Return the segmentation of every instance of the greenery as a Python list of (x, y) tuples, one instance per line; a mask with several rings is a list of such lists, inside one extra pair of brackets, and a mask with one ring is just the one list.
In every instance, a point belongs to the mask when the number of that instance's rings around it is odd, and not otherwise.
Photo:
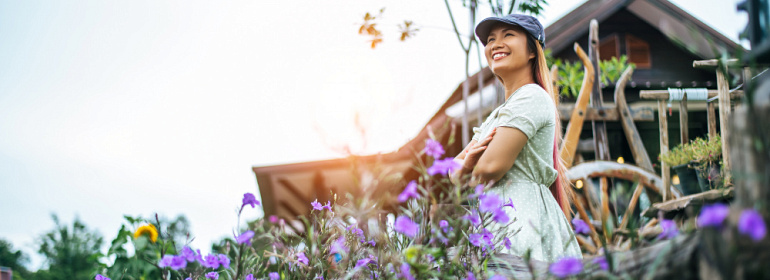
[(681, 144), (675, 147), (665, 154), (660, 154), (659, 159), (670, 166), (676, 166), (692, 162), (690, 161), (703, 162), (709, 161), (710, 162), (718, 161), (721, 157), (722, 151), (721, 147), (722, 147), (720, 135), (708, 140), (701, 138), (697, 138), (687, 143)]
[[(557, 66), (558, 78), (555, 83), (559, 87), (561, 95), (574, 98), (578, 96), (584, 75), (582, 62), (578, 61), (573, 62), (550, 58), (550, 51), (547, 51), (546, 54), (553, 65)], [(604, 85), (614, 83), (618, 79), (624, 70), (628, 67), (636, 68), (634, 64), (628, 62), (626, 54), (619, 58), (613, 57), (609, 60), (603, 60), (599, 62), (600, 74), (600, 79)]]
[(29, 277), (30, 273), (26, 270), (25, 264), (29, 261), (28, 257), (18, 250), (14, 251), (11, 243), (3, 239), (0, 239), (0, 265), (11, 268), (14, 274), (13, 279), (17, 280), (32, 279)]
[(80, 220), (76, 218), (71, 227), (61, 224), (57, 216), (51, 215), (55, 225), (54, 229), (44, 234), (38, 238), (39, 248), (38, 252), (45, 257), (48, 269), (37, 271), (31, 279), (47, 280), (84, 279), (88, 279), (93, 277), (93, 273), (99, 266), (98, 262), (99, 252), (103, 239), (99, 233), (89, 229)]

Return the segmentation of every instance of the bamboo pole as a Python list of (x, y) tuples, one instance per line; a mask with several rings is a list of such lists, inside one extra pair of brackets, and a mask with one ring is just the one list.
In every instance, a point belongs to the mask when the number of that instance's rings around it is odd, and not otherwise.
[(718, 69), (716, 71), (717, 81), (717, 85), (719, 93), (719, 103), (720, 125), (720, 130), (722, 142), (723, 168), (726, 174), (728, 174), (724, 180), (726, 185), (732, 181), (731, 174), (730, 150), (728, 143), (725, 139), (729, 139), (729, 131), (728, 126), (731, 107), (730, 108), (729, 86), (728, 82), (723, 72)]

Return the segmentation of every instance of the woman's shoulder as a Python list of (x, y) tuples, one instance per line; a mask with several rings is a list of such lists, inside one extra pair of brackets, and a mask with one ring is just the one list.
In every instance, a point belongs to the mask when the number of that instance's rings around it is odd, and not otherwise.
[(517, 106), (514, 104), (518, 103), (517, 105), (521, 106), (522, 105), (527, 106), (525, 103), (533, 102), (539, 104), (548, 104), (546, 103), (554, 104), (552, 99), (547, 91), (543, 89), (540, 85), (536, 84), (526, 84), (517, 90), (511, 97), (512, 101), (508, 105)]

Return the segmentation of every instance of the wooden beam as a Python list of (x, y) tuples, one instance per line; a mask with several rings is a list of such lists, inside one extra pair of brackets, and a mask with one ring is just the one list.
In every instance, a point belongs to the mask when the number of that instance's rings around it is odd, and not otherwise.
[[(598, 109), (589, 107), (585, 109), (585, 116), (584, 120), (589, 121), (593, 120), (596, 121), (617, 121), (621, 120), (618, 108), (614, 105), (609, 104)], [(642, 107), (629, 108), (629, 111), (632, 121), (655, 121), (655, 113), (656, 108), (648, 106), (640, 106)], [(563, 103), (558, 106), (560, 117), (562, 121), (569, 121), (573, 112), (575, 107), (575, 103)]]
[[(667, 90), (640, 90), (640, 98), (643, 99), (668, 100), (669, 98), (669, 94)], [(735, 90), (730, 92), (730, 98), (733, 99), (741, 98), (744, 94), (743, 90)], [(718, 90), (708, 90), (708, 98), (710, 98), (718, 96)]]
[(572, 165), (580, 134), (581, 133), (585, 117), (585, 110), (589, 102), (590, 93), (593, 86), (593, 81), (594, 69), (587, 55), (577, 43), (574, 44), (574, 49), (584, 66), (584, 79), (577, 100), (575, 110), (573, 110), (572, 115), (568, 124), (566, 132), (560, 148), (560, 156), (564, 161), (566, 165), (565, 167), (568, 168)]
[[(595, 71), (593, 76), (594, 82), (590, 102), (591, 107), (598, 109), (603, 107), (602, 93), (600, 76), (599, 59), (599, 27), (598, 22), (595, 18), (590, 21), (589, 34), (589, 56)], [(611, 160), (607, 137), (606, 122), (602, 121), (591, 121), (593, 130), (593, 134), (595, 142), (595, 158), (602, 160)]]
[(633, 121), (630, 117), (631, 113), (627, 105), (624, 91), (626, 82), (630, 79), (634, 68), (628, 67), (622, 74), (616, 85), (614, 97), (621, 120), (622, 125), (636, 164), (647, 171), (654, 172), (652, 164), (641, 137)]
[[(728, 126), (731, 107), (731, 102), (729, 94), (729, 84), (723, 72), (717, 69), (716, 73), (717, 79), (717, 83), (719, 94), (719, 106), (720, 128), (722, 143), (722, 147), (723, 163), (722, 167), (725, 173), (726, 174), (731, 174), (731, 169), (730, 154), (728, 142), (724, 139), (730, 139)], [(726, 186), (731, 182), (732, 178), (728, 175), (724, 180)]]
[[(660, 138), (660, 154), (662, 155), (668, 153), (669, 149), (668, 144), (668, 122), (666, 112), (666, 105), (663, 100), (659, 100), (658, 103), (659, 128)], [(661, 175), (663, 182), (663, 187), (661, 193), (664, 202), (670, 198), (669, 190), (671, 190), (671, 186), (670, 167), (665, 163), (661, 161)]]
[[(712, 68), (718, 66), (719, 60), (720, 59), (710, 59), (708, 60), (697, 60), (693, 61), (693, 67), (696, 68)], [(740, 66), (738, 59), (727, 59), (728, 66)]]
[(707, 113), (708, 131), (709, 139), (710, 139), (714, 138), (717, 134), (716, 127), (716, 119), (715, 106), (713, 102), (709, 102), (708, 104), (707, 102)]
[(692, 205), (700, 205), (709, 204), (726, 200), (732, 198), (734, 195), (734, 187), (730, 187), (725, 189), (717, 189), (699, 193), (660, 203), (654, 203), (642, 213), (643, 216), (648, 217), (657, 217), (659, 210), (663, 212), (665, 217), (670, 217), (673, 212), (681, 211)]
[(687, 93), (684, 91), (682, 99), (679, 103), (680, 128), (680, 143), (689, 143), (689, 137), (688, 133), (689, 129), (688, 124), (687, 99)]

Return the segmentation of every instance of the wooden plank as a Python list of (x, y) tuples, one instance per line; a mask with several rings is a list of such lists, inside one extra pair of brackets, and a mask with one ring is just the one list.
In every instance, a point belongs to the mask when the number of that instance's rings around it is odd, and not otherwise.
[(632, 118), (629, 117), (631, 113), (626, 102), (625, 91), (624, 91), (626, 82), (630, 79), (634, 68), (628, 67), (622, 74), (618, 80), (616, 85), (614, 97), (618, 112), (621, 118), (621, 123), (635, 161), (638, 166), (650, 172), (654, 172), (652, 163), (646, 150), (640, 134), (637, 129)]
[(560, 156), (564, 161), (567, 168), (571, 167), (573, 162), (580, 134), (581, 133), (585, 117), (585, 110), (589, 102), (590, 92), (593, 85), (593, 78), (594, 69), (590, 62), (587, 55), (577, 43), (574, 44), (574, 49), (584, 66), (584, 78), (576, 104), (569, 122), (567, 128), (565, 135), (560, 148)]
[(662, 211), (665, 217), (669, 213), (680, 211), (691, 205), (702, 205), (721, 201), (729, 199), (734, 196), (734, 187), (728, 187), (730, 188), (712, 190), (695, 194), (664, 202), (658, 203), (653, 203), (650, 208), (645, 210), (642, 215), (648, 217), (658, 217), (658, 211)]
[(631, 216), (635, 209), (639, 198), (641, 194), (643, 189), (643, 185), (638, 183), (637, 183), (628, 208), (627, 208), (620, 225), (619, 230), (621, 230), (625, 229)]
[[(716, 72), (717, 80), (717, 85), (719, 93), (719, 105), (720, 127), (721, 138), (722, 140), (723, 169), (726, 174), (731, 174), (730, 152), (728, 142), (726, 139), (730, 139), (729, 136), (728, 122), (731, 109), (730, 105), (731, 102), (729, 96), (729, 85), (727, 80), (723, 73), (718, 68)], [(724, 180), (726, 185), (730, 184), (732, 178), (728, 175)]]
[[(621, 121), (620, 114), (616, 105), (608, 104), (599, 109), (589, 107), (585, 109), (585, 120), (588, 121), (592, 120), (611, 121)], [(655, 121), (655, 107), (647, 106), (641, 106), (643, 107), (629, 108), (629, 111), (632, 121)], [(568, 121), (571, 119), (571, 114), (575, 107), (573, 103), (562, 103), (558, 108), (561, 120)]]
[(689, 143), (689, 137), (688, 133), (689, 131), (688, 122), (687, 99), (687, 93), (684, 91), (682, 99), (679, 103), (680, 128), (680, 143)]
[[(640, 90), (640, 99), (669, 100), (669, 94), (667, 90)], [(743, 90), (735, 90), (730, 92), (730, 98), (734, 99), (741, 98), (744, 94)], [(710, 98), (718, 96), (718, 90), (708, 90), (708, 98)]]
[[(710, 59), (708, 60), (697, 60), (693, 61), (693, 67), (696, 68), (710, 68), (715, 67), (719, 64), (719, 59)], [(728, 66), (736, 66), (740, 65), (738, 59), (727, 59)]]
[[(600, 56), (598, 47), (599, 41), (598, 21), (596, 19), (592, 19), (590, 23), (589, 36), (589, 57), (594, 68), (594, 86), (591, 95), (590, 106), (594, 108), (599, 109), (603, 107), (602, 93), (600, 77), (600, 70), (598, 65)], [(606, 127), (606, 122), (602, 121), (591, 121), (593, 130), (593, 134), (595, 142), (595, 147), (596, 159), (605, 160), (611, 160), (608, 143)]]
[[(661, 155), (668, 153), (669, 149), (668, 144), (668, 122), (666, 112), (666, 105), (663, 100), (659, 100), (658, 103), (659, 128), (660, 136), (660, 151)], [(671, 185), (670, 168), (665, 162), (661, 162), (661, 177), (663, 181), (662, 193), (663, 201), (667, 200), (671, 197), (669, 194), (671, 189)]]
[(710, 139), (714, 138), (717, 134), (716, 127), (716, 119), (715, 106), (713, 102), (709, 102), (707, 105), (707, 113), (708, 131), (709, 139)]

